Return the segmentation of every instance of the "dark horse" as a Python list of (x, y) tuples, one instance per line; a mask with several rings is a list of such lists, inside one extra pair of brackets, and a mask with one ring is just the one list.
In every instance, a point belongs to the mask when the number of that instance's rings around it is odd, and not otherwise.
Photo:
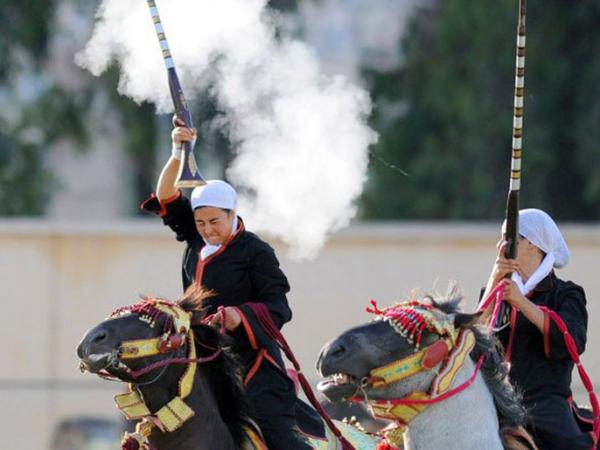
[[(135, 433), (124, 435), (122, 449), (199, 450), (266, 449), (249, 415), (242, 379), (240, 365), (231, 351), (232, 340), (216, 329), (202, 323), (203, 315), (200, 308), (203, 295), (197, 293), (182, 299), (177, 303), (147, 298), (134, 305), (117, 310), (107, 319), (86, 333), (77, 350), (83, 369), (104, 376), (130, 383), (131, 392), (115, 397), (117, 405), (127, 418), (139, 420)], [(378, 441), (345, 424), (336, 423), (345, 437), (358, 449), (375, 449)], [(306, 436), (315, 449), (332, 450), (342, 448), (327, 428), (325, 437)]]
[(397, 304), (381, 311), (374, 302), (374, 309), (368, 310), (377, 316), (377, 320), (348, 330), (323, 348), (318, 361), (318, 368), (322, 376), (329, 377), (318, 386), (321, 392), (331, 400), (352, 399), (366, 402), (374, 416), (391, 420), (393, 425), (385, 431), (389, 446), (384, 448), (429, 449), (454, 448), (464, 450), (529, 448), (518, 443), (514, 436), (523, 434), (529, 439), (522, 427), (527, 413), (521, 405), (519, 395), (508, 382), (507, 373), (496, 347), (494, 338), (483, 328), (476, 325), (478, 316), (458, 313), (459, 298), (438, 303), (430, 298)]

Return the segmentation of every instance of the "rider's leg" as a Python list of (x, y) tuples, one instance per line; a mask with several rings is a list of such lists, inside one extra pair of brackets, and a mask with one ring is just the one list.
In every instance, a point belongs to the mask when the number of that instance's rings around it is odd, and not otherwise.
[(531, 424), (527, 429), (533, 436), (540, 449), (547, 450), (588, 450), (592, 447), (593, 441), (591, 435), (581, 430), (574, 419), (573, 414), (567, 400), (563, 397), (555, 395), (547, 395), (527, 405), (529, 410)]
[(295, 400), (296, 396), (293, 383), (286, 375), (268, 363), (264, 363), (247, 386), (251, 413), (263, 432), (269, 450), (312, 450), (312, 448), (296, 430)]

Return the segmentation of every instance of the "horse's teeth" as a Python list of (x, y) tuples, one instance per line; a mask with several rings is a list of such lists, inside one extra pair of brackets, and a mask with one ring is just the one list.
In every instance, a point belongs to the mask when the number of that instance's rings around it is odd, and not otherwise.
[(340, 373), (333, 375), (333, 380), (335, 384), (347, 384), (352, 382), (352, 378), (348, 375)]

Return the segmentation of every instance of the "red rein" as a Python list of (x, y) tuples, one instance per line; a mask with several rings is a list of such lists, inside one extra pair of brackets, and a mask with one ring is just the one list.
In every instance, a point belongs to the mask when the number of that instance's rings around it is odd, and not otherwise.
[[(404, 398), (388, 400), (380, 400), (381, 404), (402, 405), (424, 404), (428, 405), (438, 403), (460, 393), (468, 388), (473, 384), (480, 369), (484, 361), (484, 354), (479, 358), (474, 371), (470, 378), (460, 385), (435, 397), (427, 399), (404, 399)], [(350, 401), (359, 402), (365, 399), (361, 397), (353, 397)]]
[(136, 371), (130, 371), (128, 374), (134, 378), (137, 378), (150, 372), (158, 368), (173, 364), (206, 363), (215, 360), (222, 353), (222, 349), (217, 349), (214, 353), (207, 357), (199, 358), (174, 358), (158, 361), (143, 368)]
[(246, 303), (253, 311), (265, 331), (280, 347), (288, 359), (293, 365), (297, 372), (300, 383), (307, 398), (326, 423), (329, 428), (335, 435), (342, 445), (342, 450), (355, 450), (353, 446), (341, 433), (316, 398), (309, 383), (302, 372), (301, 368), (289, 345), (275, 324), (266, 306), (260, 303)]
[(578, 372), (581, 379), (588, 394), (594, 416), (593, 433), (594, 445), (592, 450), (596, 449), (596, 446), (600, 437), (600, 405), (597, 397), (593, 389), (593, 384), (590, 378), (580, 360), (576, 344), (569, 332), (566, 325), (560, 316), (555, 312), (544, 306), (538, 307), (552, 320), (553, 320), (559, 329), (563, 334), (563, 338), (568, 351), (571, 358), (577, 367)]

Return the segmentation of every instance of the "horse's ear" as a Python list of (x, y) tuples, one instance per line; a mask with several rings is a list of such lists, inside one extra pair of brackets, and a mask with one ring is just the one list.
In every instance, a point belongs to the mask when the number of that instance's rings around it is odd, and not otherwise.
[(482, 312), (472, 314), (460, 313), (456, 313), (454, 316), (454, 328), (468, 328), (473, 326), (479, 322)]

